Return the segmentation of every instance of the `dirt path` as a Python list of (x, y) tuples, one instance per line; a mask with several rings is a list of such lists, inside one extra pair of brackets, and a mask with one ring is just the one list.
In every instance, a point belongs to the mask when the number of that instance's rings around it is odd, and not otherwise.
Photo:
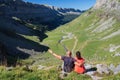
[(86, 41), (85, 41), (81, 47), (79, 49), (81, 52), (85, 46), (91, 41), (88, 40)]
[[(66, 32), (62, 31), (62, 33), (66, 34), (63, 36), (62, 37), (60, 41), (59, 39), (59, 42), (63, 47), (65, 50), (66, 52), (67, 50), (67, 48), (65, 44), (63, 44), (63, 42), (68, 40), (75, 39), (73, 47), (71, 51), (72, 51), (73, 54), (75, 52), (75, 49), (77, 45), (78, 40), (76, 36), (72, 33), (70, 32)], [(75, 55), (73, 55), (73, 56), (74, 56)]]
[[(76, 36), (74, 36), (75, 41), (74, 44), (72, 51), (73, 54), (75, 51), (76, 45), (77, 47), (78, 40)], [(75, 56), (75, 54), (72, 55)]]

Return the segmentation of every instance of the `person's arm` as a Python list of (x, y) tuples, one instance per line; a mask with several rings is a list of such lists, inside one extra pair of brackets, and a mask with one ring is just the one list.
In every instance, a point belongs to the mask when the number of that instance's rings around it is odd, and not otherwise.
[(59, 59), (63, 59), (62, 58), (61, 56), (56, 54), (51, 50), (49, 48), (48, 52), (52, 54), (54, 56)]
[(77, 62), (73, 63), (79, 66), (81, 66), (86, 62), (84, 61), (80, 63)]

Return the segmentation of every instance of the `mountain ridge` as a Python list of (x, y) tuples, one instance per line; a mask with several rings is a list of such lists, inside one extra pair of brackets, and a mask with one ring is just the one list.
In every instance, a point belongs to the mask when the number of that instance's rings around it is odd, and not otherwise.
[[(53, 26), (55, 25), (51, 25), (51, 22), (53, 22), (57, 21), (59, 23), (55, 26), (58, 26), (59, 24), (63, 24), (70, 21), (78, 16), (82, 13), (82, 11), (73, 9), (69, 8), (71, 9), (63, 8), (65, 9), (61, 8), (58, 8), (53, 6), (49, 6), (37, 4), (33, 4), (29, 2), (24, 2), (21, 0), (2, 0), (0, 1), (1, 3), (1, 7), (0, 7), (3, 14), (3, 15), (12, 16), (10, 17), (15, 16), (24, 20), (28, 20), (34, 23), (36, 22), (45, 24), (45, 23), (49, 23), (47, 24)], [(65, 21), (61, 20), (64, 19), (65, 15), (63, 15), (64, 12), (64, 14), (68, 12), (69, 12), (69, 15), (74, 17), (70, 18), (70, 20)], [(27, 16), (24, 16), (25, 15)]]

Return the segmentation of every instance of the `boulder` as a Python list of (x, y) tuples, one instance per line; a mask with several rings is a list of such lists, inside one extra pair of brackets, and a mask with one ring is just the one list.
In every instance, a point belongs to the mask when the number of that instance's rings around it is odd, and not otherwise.
[(110, 74), (110, 70), (107, 66), (107, 65), (102, 64), (98, 64), (96, 65), (97, 71), (99, 74)]

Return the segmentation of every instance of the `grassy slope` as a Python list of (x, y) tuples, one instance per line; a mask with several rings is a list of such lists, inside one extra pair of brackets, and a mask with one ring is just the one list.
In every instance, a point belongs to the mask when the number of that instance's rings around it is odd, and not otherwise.
[[(11, 71), (6, 71), (5, 67), (0, 67), (0, 73), (1, 77), (0, 75), (0, 80), (61, 80), (59, 76), (60, 74), (56, 69), (56, 68), (48, 70), (37, 70), (37, 68), (32, 68), (32, 70), (29, 70), (24, 67), (17, 67), (15, 68)], [(85, 80), (91, 80), (88, 76), (84, 75), (82, 75), (80, 76), (75, 73), (71, 73), (73, 74), (67, 75), (70, 77), (67, 77), (63, 80), (76, 80), (80, 79)]]
[[(89, 10), (76, 19), (71, 22), (61, 26), (55, 30), (51, 32), (47, 32), (47, 34), (49, 37), (45, 39), (43, 43), (49, 45), (50, 48), (55, 52), (61, 55), (64, 55), (65, 53), (64, 49), (61, 44), (58, 43), (58, 42), (61, 38), (61, 37), (65, 35), (62, 31), (67, 32), (71, 32), (77, 37), (78, 41), (77, 45), (73, 54), (78, 50), (82, 52), (82, 56), (86, 59), (86, 62), (93, 64), (103, 63), (104, 64), (108, 64), (108, 65), (112, 63), (113, 64), (118, 65), (116, 64), (120, 64), (119, 59), (120, 61), (120, 57), (116, 57), (110, 56), (115, 54), (115, 52), (109, 52), (109, 48), (110, 44), (119, 45), (120, 43), (120, 39), (119, 35), (114, 36), (111, 38), (103, 40), (100, 40), (104, 37), (111, 34), (116, 31), (120, 29), (120, 21), (116, 20), (113, 16), (106, 17), (102, 17), (99, 15), (104, 15), (104, 12), (102, 10), (98, 10), (94, 11)], [(112, 19), (116, 21), (115, 22), (111, 27), (107, 29), (102, 31), (103, 32), (92, 32), (93, 30), (99, 26), (104, 22), (110, 19), (112, 17), (114, 18)], [(64, 43), (67, 47), (67, 48), (71, 50), (73, 48), (74, 42), (76, 40), (72, 39), (64, 42)], [(51, 58), (52, 64), (56, 61), (52, 59), (54, 59), (51, 55)], [(112, 79), (116, 79), (120, 76), (119, 75), (115, 78), (111, 77)], [(120, 49), (115, 50), (119, 52), (120, 52)], [(103, 21), (101, 24), (100, 21), (103, 20)], [(107, 78), (104, 79), (109, 79), (109, 77)], [(47, 56), (48, 54), (44, 55)], [(107, 23), (110, 24), (112, 23)]]
[[(108, 50), (104, 50), (110, 47), (108, 46), (111, 44), (119, 45), (120, 43), (119, 39), (120, 39), (119, 35), (117, 36), (115, 36), (109, 39), (103, 40), (99, 40), (101, 39), (105, 36), (110, 34), (118, 30), (119, 28), (119, 24), (120, 26), (119, 22), (116, 21), (112, 28), (109, 28), (113, 30), (106, 34), (105, 34), (108, 29), (100, 33), (91, 32), (94, 30), (92, 28), (90, 31), (91, 24), (94, 28), (100, 25), (100, 24), (98, 25), (98, 23), (101, 19), (98, 14), (103, 14), (103, 12), (101, 11), (94, 11), (90, 13), (90, 11), (89, 11), (83, 14), (78, 18), (71, 22), (66, 24), (67, 25), (64, 25), (51, 32), (49, 32), (47, 33), (49, 37), (48, 38), (44, 40), (44, 43), (49, 45), (50, 48), (57, 53), (63, 53), (64, 50), (58, 42), (61, 38), (61, 36), (62, 36), (66, 35), (62, 33), (63, 30), (67, 32), (71, 32), (77, 37), (78, 41), (78, 43), (75, 49), (74, 54), (75, 52), (75, 51), (79, 50), (83, 53), (81, 54), (87, 59), (85, 60), (90, 60), (91, 63), (104, 63), (104, 59), (104, 57), (106, 61), (105, 63), (109, 64), (111, 63), (117, 62), (115, 63), (116, 64), (120, 63), (115, 61), (119, 60), (120, 58), (118, 57), (111, 57), (112, 52), (111, 54)], [(65, 41), (64, 44), (71, 50), (72, 46), (73, 48), (74, 42), (75, 40), (73, 39), (71, 40)], [(97, 58), (96, 59), (96, 55), (100, 57), (101, 57), (100, 60)], [(105, 18), (104, 21), (108, 19), (110, 18)], [(112, 58), (113, 60), (110, 59)], [(90, 30), (87, 30), (88, 29)], [(105, 57), (106, 56), (108, 57)]]

